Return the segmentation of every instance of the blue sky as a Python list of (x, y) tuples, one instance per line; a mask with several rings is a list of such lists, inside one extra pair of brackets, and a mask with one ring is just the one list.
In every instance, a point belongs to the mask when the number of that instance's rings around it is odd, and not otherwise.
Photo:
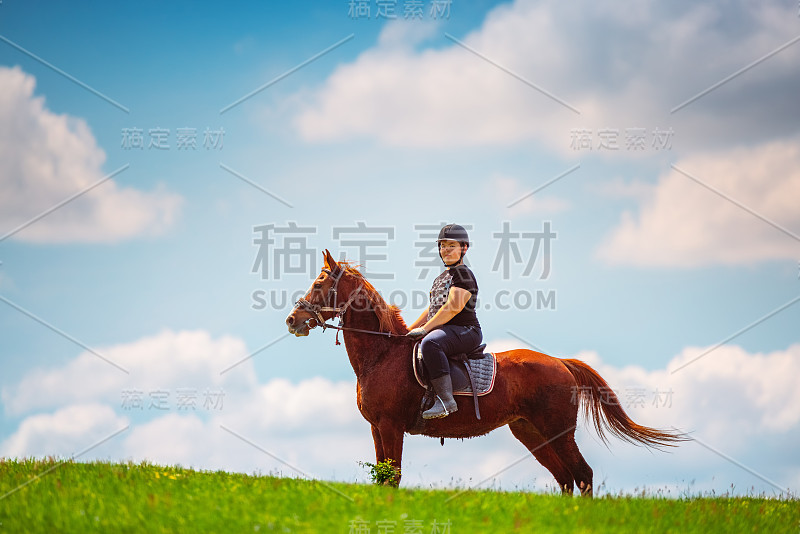
[[(792, 3), (643, 3), (631, 10), (612, 3), (451, 2), (448, 19), (431, 15), (429, 1), (420, 17), (406, 20), (399, 0), (396, 20), (379, 19), (349, 15), (347, 1), (261, 4), (139, 3), (118, 6), (5, 1), (0, 6), (0, 136), (0, 235), (4, 235), (117, 170), (119, 174), (0, 242), (0, 389), (4, 408), (0, 428), (0, 455), (74, 454), (126, 424), (128, 430), (84, 456), (139, 459), (250, 471), (288, 469), (219, 430), (236, 427), (293, 465), (324, 478), (364, 479), (355, 461), (371, 459), (369, 429), (355, 410), (354, 377), (342, 347), (334, 346), (331, 332), (287, 339), (284, 321), (291, 305), (259, 307), (253, 293), (282, 296), (306, 289), (316, 272), (254, 274), (256, 226), (313, 228), (300, 235), (319, 269), (326, 248), (390, 279), (372, 279), (379, 291), (407, 299), (427, 291), (436, 269), (422, 276), (423, 227), (449, 221), (473, 226), (469, 259), (480, 283), (484, 337), (497, 350), (531, 344), (554, 356), (585, 358), (630, 401), (632, 416), (643, 423), (689, 429), (708, 447), (691, 444), (670, 455), (655, 455), (618, 443), (601, 449), (588, 431), (580, 433), (587, 459), (613, 492), (639, 486), (767, 492), (800, 487), (800, 463), (781, 443), (797, 442), (800, 401), (790, 380), (800, 369), (800, 274), (798, 73), (800, 19)], [(533, 461), (491, 478), (524, 451), (503, 428), (490, 437), (448, 447), (449, 458), (491, 457), (465, 475), (454, 460), (428, 461), (440, 453), (430, 439), (408, 439), (406, 481), (434, 485), (489, 477), (503, 487), (544, 488), (550, 476)], [(543, 254), (532, 258), (533, 240), (518, 237), (521, 263), (510, 258), (510, 277), (492, 268), (499, 256), (513, 253), (496, 236), (505, 226), (522, 234), (541, 232), (547, 222), (555, 233), (545, 280)], [(153, 409), (153, 392), (192, 389), (225, 391), (225, 409)], [(146, 405), (138, 411), (123, 402), (131, 391), (141, 391)], [(312, 437), (338, 446), (333, 458), (309, 443)], [(347, 239), (371, 239), (366, 261)], [(554, 307), (525, 305), (536, 294), (553, 296)], [(669, 409), (655, 402), (655, 390), (675, 392)], [(276, 233), (269, 261), (291, 245)], [(144, 148), (130, 147), (127, 131), (141, 129)], [(196, 148), (178, 148), (179, 131), (195, 136)], [(218, 372), (274, 341), (228, 374)], [(160, 130), (166, 134), (165, 149), (149, 146)], [(646, 391), (646, 407), (632, 401), (634, 391)], [(132, 371), (123, 376), (97, 353)], [(407, 305), (403, 315), (411, 322), (421, 310)], [(515, 294), (523, 305), (498, 309)], [(346, 234), (362, 222), (371, 232)], [(699, 361), (670, 373), (706, 351)]]

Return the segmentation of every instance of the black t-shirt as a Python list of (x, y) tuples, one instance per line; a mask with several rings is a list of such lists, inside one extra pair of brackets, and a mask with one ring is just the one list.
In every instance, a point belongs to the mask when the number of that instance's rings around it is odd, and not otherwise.
[(446, 302), (451, 287), (457, 287), (469, 291), (471, 296), (464, 308), (446, 324), (462, 326), (475, 326), (480, 327), (475, 310), (478, 291), (478, 285), (473, 273), (465, 264), (445, 269), (434, 281), (430, 294), (430, 304), (427, 320), (430, 320), (433, 316)]

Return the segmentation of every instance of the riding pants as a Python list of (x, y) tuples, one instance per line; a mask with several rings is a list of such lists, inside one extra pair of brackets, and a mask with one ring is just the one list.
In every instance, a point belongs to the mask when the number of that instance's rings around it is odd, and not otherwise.
[(420, 346), (424, 364), (430, 378), (435, 379), (449, 373), (449, 365), (446, 355), (453, 355), (465, 352), (470, 352), (480, 345), (482, 340), (482, 333), (480, 327), (474, 326), (459, 326), (446, 324), (431, 331), (423, 338)]

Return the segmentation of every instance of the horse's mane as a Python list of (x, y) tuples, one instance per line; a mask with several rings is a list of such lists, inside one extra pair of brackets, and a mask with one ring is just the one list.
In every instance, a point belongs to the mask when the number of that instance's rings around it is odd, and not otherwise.
[(368, 299), (379, 321), (381, 331), (401, 335), (408, 333), (408, 328), (397, 306), (388, 304), (373, 286), (356, 267), (349, 262), (342, 260), (337, 263), (345, 272), (356, 277)]

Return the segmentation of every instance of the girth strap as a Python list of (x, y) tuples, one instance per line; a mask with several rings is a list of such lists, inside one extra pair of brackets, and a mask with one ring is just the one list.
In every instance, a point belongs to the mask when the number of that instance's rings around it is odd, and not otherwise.
[(450, 359), (456, 359), (463, 362), (469, 380), (473, 398), (474, 402), (476, 417), (479, 421), (481, 419), (479, 407), (479, 403), (477, 391), (473, 378), (471, 366), (469, 359), (465, 354), (459, 356), (461, 357)]

